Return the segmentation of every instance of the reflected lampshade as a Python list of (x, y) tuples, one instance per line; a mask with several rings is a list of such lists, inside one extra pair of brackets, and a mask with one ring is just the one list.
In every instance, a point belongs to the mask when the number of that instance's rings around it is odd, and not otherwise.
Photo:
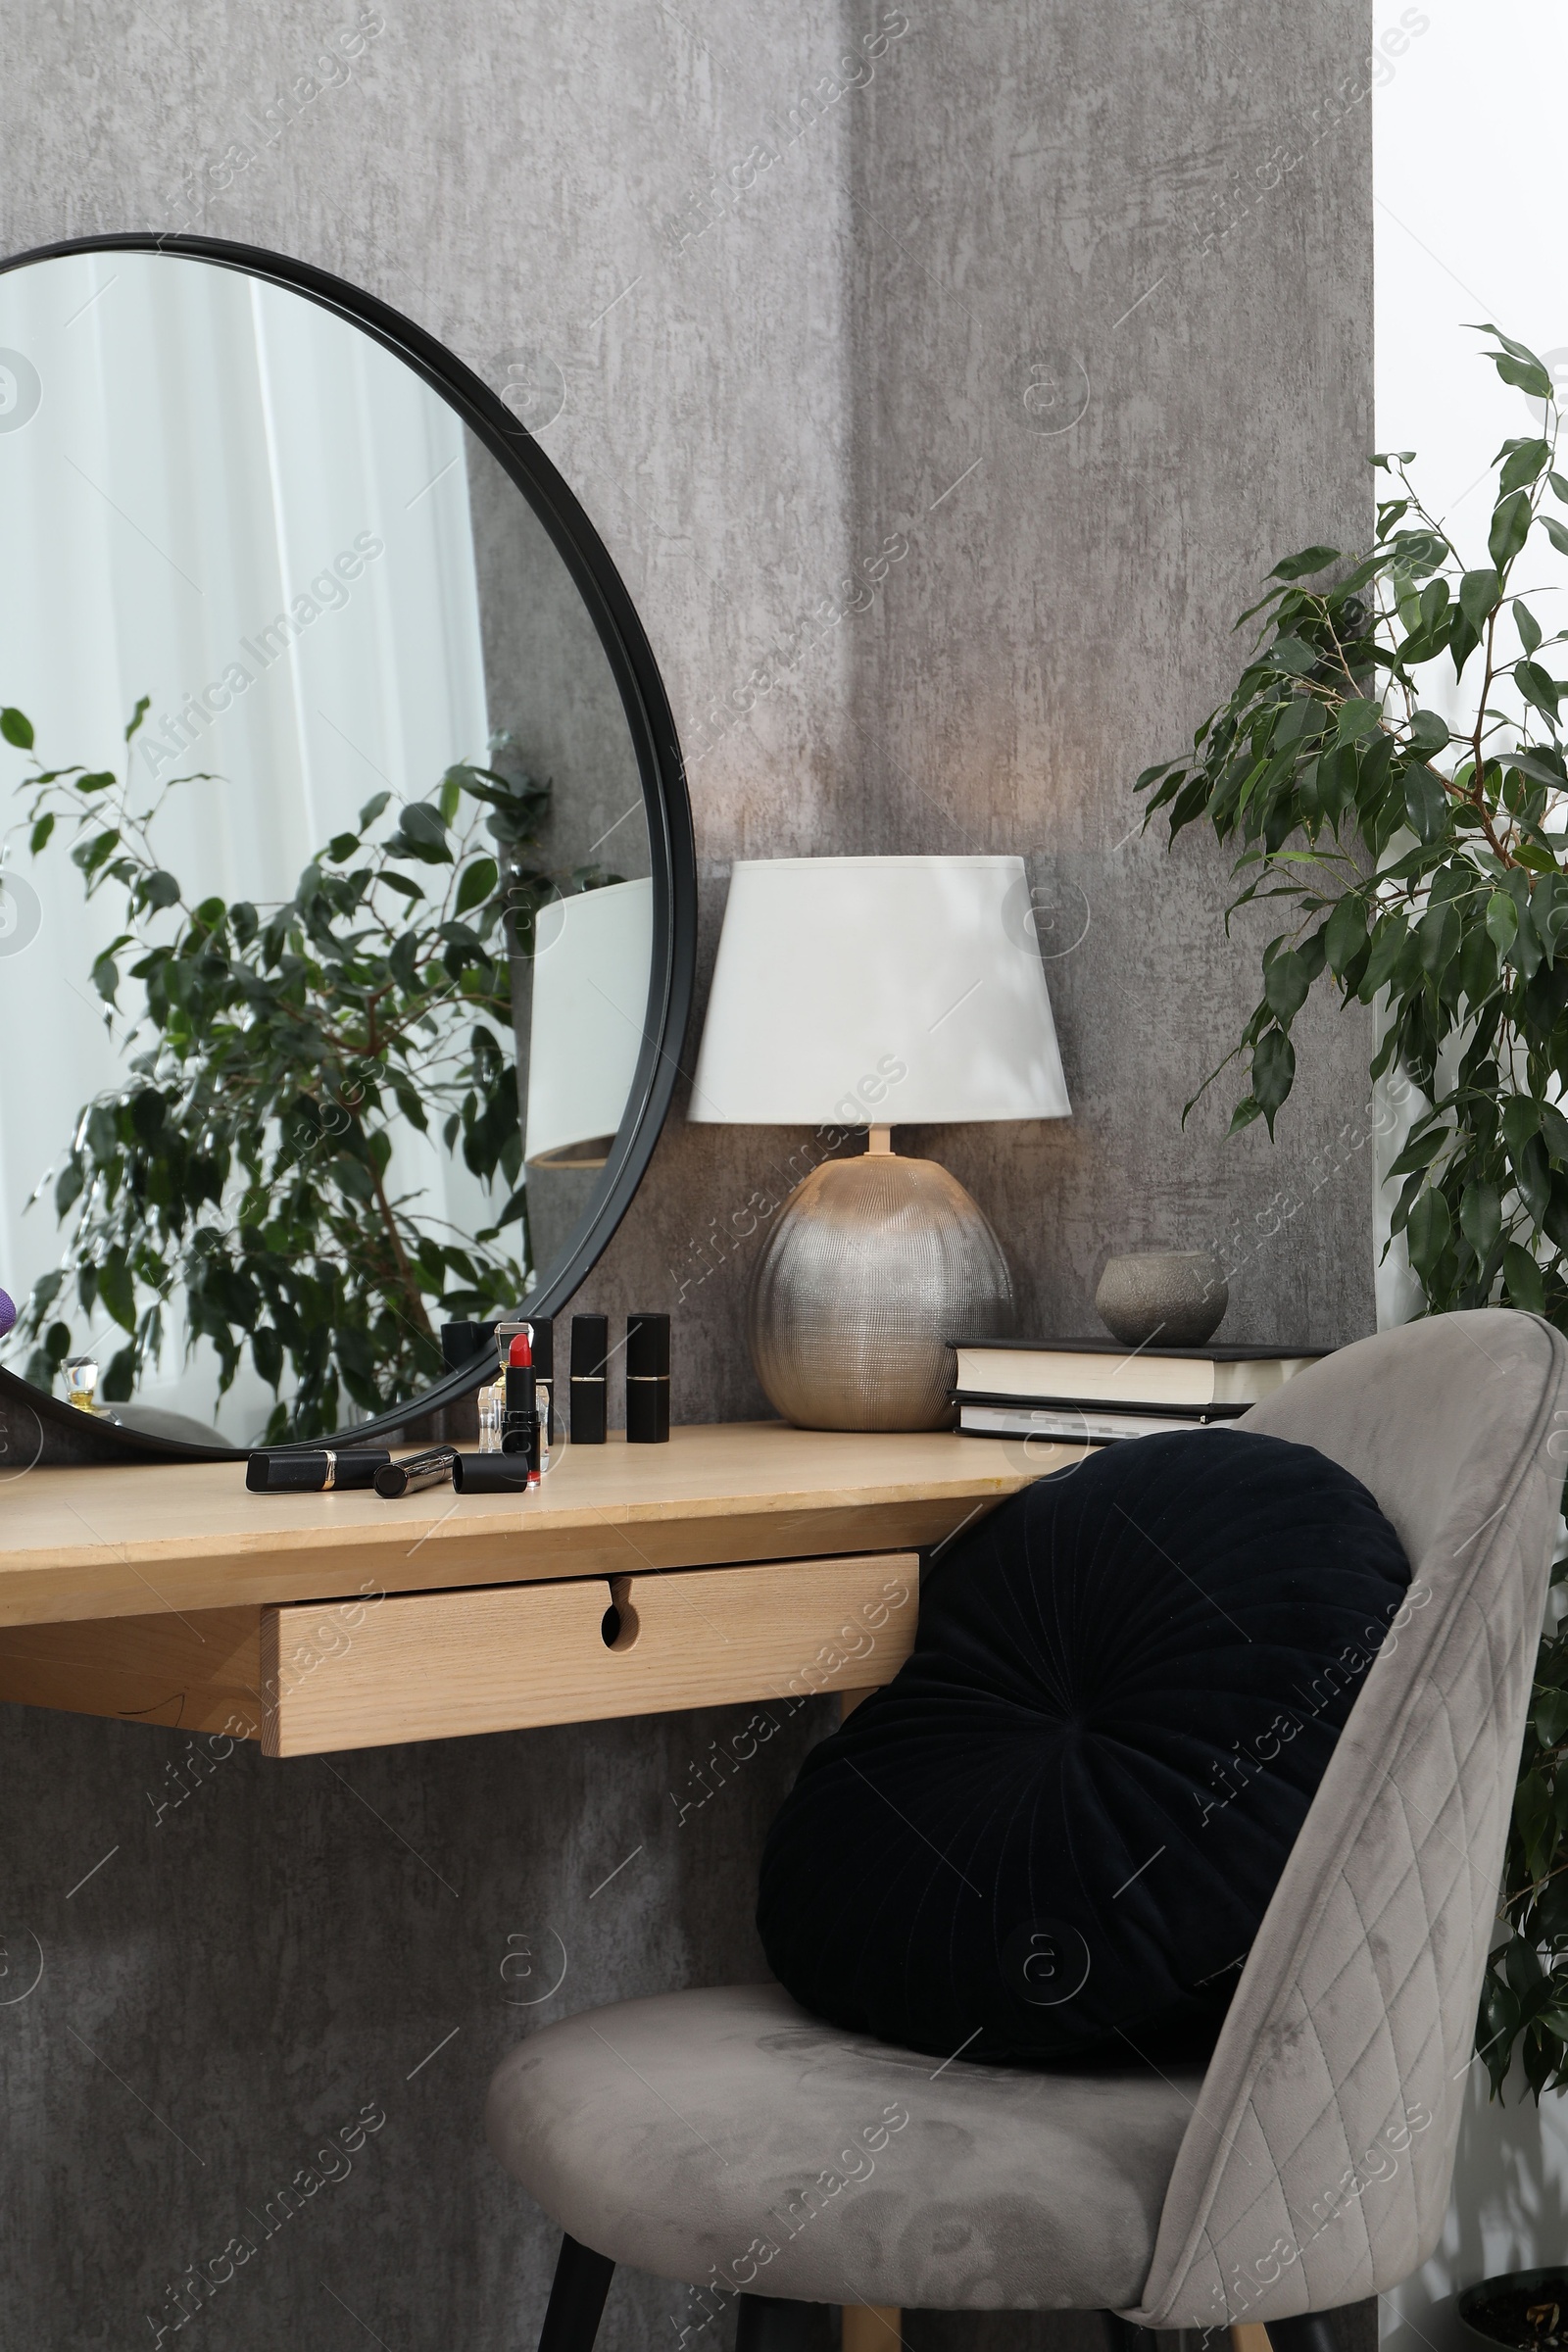
[(603, 1164), (621, 1122), (644, 1042), (653, 943), (653, 885), (645, 877), (563, 898), (548, 904), (536, 916), (524, 1153), (530, 1164), (591, 1166)]
[(1070, 1111), (1022, 858), (832, 858), (735, 861), (689, 1115), (695, 1121), (787, 1124), (919, 1124), (1062, 1117)]

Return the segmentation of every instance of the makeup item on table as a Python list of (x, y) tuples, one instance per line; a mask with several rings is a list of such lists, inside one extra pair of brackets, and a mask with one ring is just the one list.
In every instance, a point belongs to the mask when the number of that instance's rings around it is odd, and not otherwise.
[(371, 1489), (378, 1471), (390, 1465), (392, 1456), (386, 1448), (325, 1448), (276, 1452), (255, 1451), (247, 1457), (246, 1489), (260, 1493), (308, 1493)]
[(511, 1494), (519, 1497), (538, 1491), (539, 1482), (536, 1474), (530, 1472), (525, 1454), (459, 1452), (454, 1463), (453, 1484), (459, 1494)]
[(609, 1316), (599, 1313), (583, 1313), (572, 1317), (570, 1340), (570, 1434), (573, 1445), (602, 1445), (607, 1442), (608, 1395)]
[(626, 1352), (626, 1443), (655, 1444), (667, 1442), (669, 1434), (670, 1354), (670, 1316), (663, 1312), (642, 1312), (628, 1315)]
[(449, 1445), (440, 1445), (398, 1461), (391, 1461), (376, 1471), (373, 1482), (376, 1493), (385, 1498), (396, 1498), (439, 1485), (452, 1483), (457, 1449)]
[(92, 1415), (99, 1411), (96, 1395), (100, 1368), (96, 1359), (88, 1354), (67, 1359), (64, 1368), (68, 1405)]
[(555, 1388), (553, 1340), (554, 1336), (553, 1318), (541, 1317), (530, 1321), (528, 1328), (536, 1379), (537, 1407), (541, 1423), (541, 1444), (544, 1457), (542, 1467), (548, 1467), (548, 1452), (556, 1438), (553, 1408)]
[(500, 1452), (505, 1409), (505, 1373), (481, 1388), (477, 1397), (479, 1450), (487, 1454)]
[(502, 1454), (525, 1457), (529, 1485), (537, 1484), (541, 1473), (541, 1427), (538, 1409), (537, 1377), (532, 1359), (530, 1335), (524, 1329), (511, 1340), (506, 1377), (506, 1407), (502, 1437)]

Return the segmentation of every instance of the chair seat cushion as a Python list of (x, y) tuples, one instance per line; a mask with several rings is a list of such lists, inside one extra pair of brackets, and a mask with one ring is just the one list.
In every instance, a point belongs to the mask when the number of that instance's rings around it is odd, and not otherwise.
[(939, 2055), (1021, 2062), (1199, 2055), (1210, 2048), (1248, 1952), (1355, 1695), (1408, 1587), (1409, 1567), (1395, 1530), (1359, 1481), (1312, 1447), (1235, 1428), (1171, 1433), (1118, 1444), (1014, 1495), (958, 1544), (924, 1588), (915, 1650), (894, 1679), (809, 1755), (766, 1841), (757, 1918), (769, 1964), (798, 2001), (840, 2027)]
[(965, 2309), (1133, 2307), (1151, 2264), (1165, 2190), (1202, 2078), (1119, 2069), (1079, 2076), (952, 2064), (847, 2034), (805, 2014), (776, 1984), (675, 1993), (578, 2015), (533, 2035), (511, 2053), (493, 2078), (487, 2122), (495, 2153), (569, 2235), (612, 2259), (703, 2290), (676, 2303), (671, 2341), (737, 2291), (816, 2301)]

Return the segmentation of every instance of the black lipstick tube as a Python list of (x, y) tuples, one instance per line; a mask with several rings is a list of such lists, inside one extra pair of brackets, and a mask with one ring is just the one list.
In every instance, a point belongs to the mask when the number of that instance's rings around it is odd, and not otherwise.
[(452, 1482), (458, 1449), (450, 1446), (439, 1446), (398, 1461), (390, 1462), (375, 1472), (373, 1483), (377, 1494), (389, 1499)]
[(603, 1314), (583, 1313), (572, 1317), (570, 1337), (570, 1432), (573, 1445), (604, 1445), (607, 1441), (608, 1419), (608, 1392), (609, 1317)]
[(321, 1449), (280, 1452), (253, 1451), (247, 1460), (246, 1485), (249, 1492), (290, 1494), (370, 1489), (378, 1472), (392, 1463), (389, 1449), (361, 1448)]
[(536, 1489), (524, 1454), (460, 1452), (456, 1457), (453, 1474), (455, 1488), (461, 1494), (511, 1494), (519, 1497)]
[(529, 1326), (533, 1366), (537, 1378), (536, 1407), (541, 1413), (543, 1443), (547, 1448), (555, 1443), (554, 1318), (544, 1317), (533, 1320)]
[(502, 1436), (502, 1456), (524, 1456), (528, 1475), (537, 1479), (540, 1468), (540, 1425), (537, 1407), (537, 1373), (532, 1363), (525, 1365), (509, 1364), (505, 1377), (506, 1404)]
[(647, 1312), (628, 1315), (626, 1354), (626, 1440), (628, 1444), (656, 1444), (667, 1442), (669, 1433), (670, 1357), (670, 1316), (665, 1312)]

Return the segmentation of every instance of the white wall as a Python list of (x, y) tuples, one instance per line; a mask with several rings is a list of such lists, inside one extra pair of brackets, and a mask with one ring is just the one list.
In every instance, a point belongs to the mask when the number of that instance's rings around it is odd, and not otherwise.
[[(1483, 342), (1464, 322), (1488, 320), (1551, 360), (1559, 387), (1568, 384), (1568, 274), (1553, 259), (1568, 189), (1568, 146), (1562, 137), (1562, 92), (1568, 85), (1568, 17), (1549, 0), (1490, 0), (1484, 12), (1462, 0), (1423, 0), (1415, 9), (1383, 3), (1377, 11), (1379, 64), (1374, 110), (1377, 448), (1417, 451), (1412, 473), (1427, 504), (1475, 562), (1485, 563), (1490, 462), (1503, 439), (1531, 430), (1530, 405), (1477, 357)], [(1515, 2086), (1505, 2107), (1488, 2099), (1484, 2068), (1472, 2067), (1450, 2207), (1440, 2250), (1418, 2275), (1383, 2301), (1381, 2339), (1400, 2352), (1462, 2352), (1451, 2297), (1461, 2287), (1497, 2271), (1568, 2260), (1568, 2110), (1555, 2094), (1538, 2110)], [(1418, 1302), (1408, 1272), (1392, 1261), (1379, 1274), (1379, 1323), (1402, 1321)], [(1538, 569), (1564, 585), (1532, 600), (1546, 630), (1568, 625), (1568, 568), (1548, 560)], [(1387, 1237), (1385, 1203), (1376, 1247)]]

